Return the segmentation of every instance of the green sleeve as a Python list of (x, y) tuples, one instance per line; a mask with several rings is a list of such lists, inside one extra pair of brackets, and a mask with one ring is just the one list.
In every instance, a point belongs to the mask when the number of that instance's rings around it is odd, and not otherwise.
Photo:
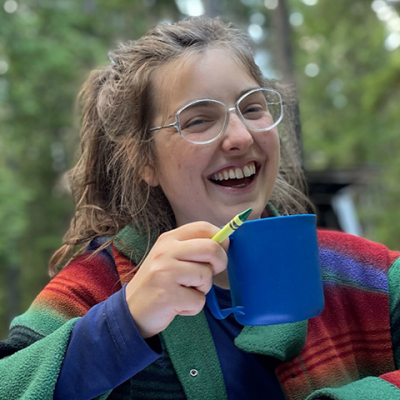
[[(71, 332), (78, 318), (75, 318), (70, 320), (49, 335), (37, 341), (25, 348), (5, 358), (0, 360), (0, 399), (15, 400), (52, 400), (55, 387), (61, 368)], [(99, 400), (104, 400), (109, 396), (110, 392), (96, 398)]]
[(69, 321), (49, 335), (0, 361), (0, 398), (9, 400), (20, 399), (41, 400), (52, 399), (55, 386), (61, 367), (71, 331), (77, 319), (77, 318)]
[(390, 310), (391, 331), (395, 364), (396, 368), (400, 368), (400, 328), (399, 330), (400, 322), (400, 258), (395, 261), (390, 269), (388, 274), (389, 280), (389, 288)]

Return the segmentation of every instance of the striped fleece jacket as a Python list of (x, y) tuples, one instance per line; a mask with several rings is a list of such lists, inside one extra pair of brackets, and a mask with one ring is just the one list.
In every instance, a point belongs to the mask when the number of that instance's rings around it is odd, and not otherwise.
[[(319, 236), (321, 266), (324, 283), (325, 309), (321, 315), (307, 321), (275, 326), (246, 326), (235, 340), (236, 346), (245, 351), (273, 356), (282, 361), (275, 370), (287, 399), (400, 400), (400, 347), (400, 253), (390, 251), (383, 246), (354, 236), (338, 232), (320, 231)], [(92, 257), (87, 256), (101, 240), (96, 240), (86, 253), (69, 264), (44, 288), (27, 311), (12, 321), (9, 338), (0, 344), (0, 399), (9, 400), (19, 399), (48, 400), (52, 398), (70, 335), (76, 321), (92, 307), (120, 289), (132, 276), (131, 270), (142, 256), (147, 245), (146, 240), (138, 235), (129, 225), (117, 235), (113, 245)], [(115, 389), (102, 395), (97, 399), (226, 399), (226, 391), (218, 358), (204, 312), (192, 317), (176, 317), (169, 327), (159, 335), (162, 348), (162, 356), (149, 366)], [(188, 372), (195, 368), (199, 374), (194, 377)]]

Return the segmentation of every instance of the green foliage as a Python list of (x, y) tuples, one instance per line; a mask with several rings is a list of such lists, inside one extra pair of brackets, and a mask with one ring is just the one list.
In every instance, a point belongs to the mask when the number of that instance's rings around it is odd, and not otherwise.
[[(378, 123), (374, 114), (361, 109), (366, 97), (371, 95), (366, 88), (368, 82), (375, 81), (374, 75), (388, 58), (388, 52), (383, 48), (384, 28), (377, 19), (368, 2), (354, 3), (349, 7), (348, 2), (321, 2), (311, 8), (296, 1), (300, 11), (304, 16), (304, 23), (295, 31), (294, 40), (296, 47), (296, 69), (298, 76), (306, 158), (307, 168), (347, 167), (373, 161), (375, 148), (370, 145), (370, 139), (374, 137), (375, 127)], [(316, 63), (320, 69), (316, 77), (306, 77), (304, 71), (308, 63)]]
[[(177, 13), (176, 8), (168, 1), (133, 1), (121, 0), (114, 2), (84, 0), (56, 1), (39, 0), (32, 2), (20, 0), (16, 12), (7, 13), (2, 6), (0, 13), (0, 61), (7, 63), (8, 68), (0, 77), (0, 266), (0, 300), (14, 294), (13, 313), (21, 313), (27, 308), (35, 296), (48, 281), (47, 264), (52, 253), (60, 246), (73, 212), (73, 204), (63, 176), (73, 162), (73, 150), (78, 140), (77, 129), (73, 121), (74, 102), (80, 87), (90, 70), (98, 65), (109, 63), (108, 51), (120, 41), (137, 38), (162, 17), (173, 20)], [(0, 337), (6, 335), (10, 310), (3, 309), (7, 301), (0, 301)], [(147, 3), (155, 6), (150, 10)]]
[[(388, 33), (385, 23), (378, 19), (369, 1), (358, 1), (350, 3), (344, 0), (332, 2), (320, 1), (314, 6), (308, 6), (297, 0), (291, 0), (291, 12), (300, 12), (305, 22), (293, 30), (293, 43), (295, 50), (296, 77), (298, 82), (306, 169), (338, 169), (373, 168), (379, 172), (363, 192), (370, 200), (360, 202), (359, 208), (366, 234), (369, 238), (382, 242), (395, 249), (400, 249), (398, 237), (400, 230), (400, 210), (398, 206), (400, 198), (400, 188), (398, 181), (400, 166), (395, 153), (399, 146), (399, 136), (400, 116), (397, 105), (400, 92), (400, 50), (388, 51), (383, 44)], [(319, 73), (313, 77), (306, 76), (305, 69), (310, 62), (318, 65)]]
[(30, 194), (26, 188), (17, 181), (18, 177), (15, 173), (5, 166), (4, 161), (0, 166), (0, 229), (0, 287), (4, 290), (0, 290), (0, 321), (6, 321), (9, 311), (6, 291), (10, 289), (7, 284), (7, 279), (21, 262), (20, 254), (17, 250), (21, 237), (27, 227), (28, 216), (26, 213), (26, 206), (30, 198)]

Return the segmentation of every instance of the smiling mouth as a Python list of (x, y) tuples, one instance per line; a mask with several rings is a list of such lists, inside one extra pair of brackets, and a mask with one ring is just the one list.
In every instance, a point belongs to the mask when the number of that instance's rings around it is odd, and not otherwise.
[(253, 161), (242, 168), (228, 168), (224, 170), (212, 175), (209, 179), (211, 182), (220, 186), (236, 188), (244, 188), (248, 186), (254, 179), (257, 173), (258, 168)]

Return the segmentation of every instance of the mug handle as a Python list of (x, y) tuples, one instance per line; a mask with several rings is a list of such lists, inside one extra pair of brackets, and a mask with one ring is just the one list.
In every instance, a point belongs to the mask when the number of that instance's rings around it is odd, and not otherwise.
[(243, 312), (244, 307), (240, 306), (223, 309), (220, 308), (215, 292), (214, 287), (212, 287), (210, 291), (206, 294), (206, 301), (209, 308), (212, 314), (215, 318), (220, 320), (225, 318), (232, 313), (236, 313), (238, 314), (245, 315), (244, 310)]

